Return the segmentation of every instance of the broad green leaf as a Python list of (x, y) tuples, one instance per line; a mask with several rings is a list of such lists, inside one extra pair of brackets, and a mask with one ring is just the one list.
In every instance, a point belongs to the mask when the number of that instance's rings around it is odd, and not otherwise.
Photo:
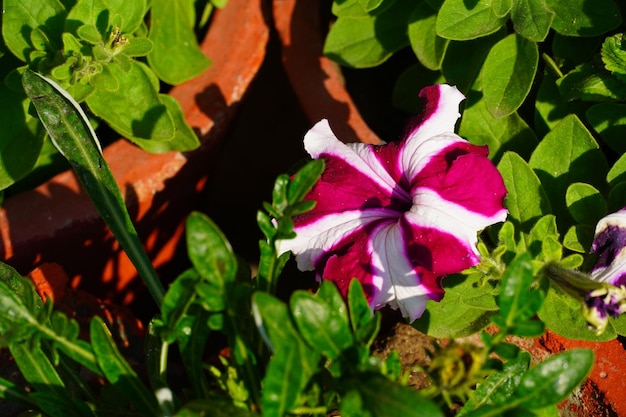
[(109, 330), (103, 321), (99, 316), (94, 316), (90, 323), (90, 338), (97, 361), (106, 379), (111, 383), (118, 393), (123, 396), (140, 411), (146, 415), (159, 415), (159, 407), (155, 397), (147, 388), (118, 350)]
[(303, 291), (297, 291), (291, 297), (290, 304), (293, 317), (302, 336), (312, 348), (331, 359), (338, 358), (342, 351), (353, 343), (352, 334), (347, 319), (346, 311), (340, 312), (335, 311), (330, 305), (319, 298)]
[(131, 1), (123, 0), (103, 0), (112, 17), (116, 15), (121, 16), (122, 24), (120, 28), (123, 33), (133, 33), (143, 23), (145, 15), (148, 9), (147, 0), (135, 0)]
[(0, 137), (0, 153), (2, 157), (0, 161), (0, 189), (5, 189), (31, 172), (37, 160), (43, 145), (44, 132), (39, 121), (28, 113), (29, 101), (24, 93), (20, 93), (10, 89), (3, 83), (0, 87), (0, 105), (2, 109), (0, 113), (0, 129), (2, 133)]
[(542, 249), (542, 245), (547, 238), (551, 238), (558, 242), (559, 234), (557, 228), (556, 219), (554, 215), (549, 214), (540, 218), (533, 226), (528, 236), (527, 243), (528, 241), (528, 250), (534, 258), (540, 255)]
[(588, 101), (608, 101), (617, 100), (626, 95), (626, 85), (618, 79), (602, 69), (598, 68), (590, 62), (585, 62), (568, 73), (557, 81), (560, 93), (565, 100), (574, 100), (578, 99)]
[[(79, 36), (84, 39), (79, 32), (81, 31), (81, 27), (90, 26), (97, 30), (99, 36), (103, 39), (108, 36), (110, 28), (110, 22), (111, 16), (103, 0), (79, 0), (76, 4), (68, 13), (65, 23), (65, 31)], [(91, 42), (95, 44), (99, 41)]]
[(439, 70), (448, 45), (450, 41), (437, 35), (435, 28), (437, 16), (437, 12), (426, 3), (422, 1), (413, 11), (409, 20), (408, 33), (411, 46), (415, 54), (422, 65), (428, 69), (433, 70)]
[(508, 193), (505, 199), (505, 204), (509, 212), (509, 219), (515, 226), (516, 233), (521, 233), (523, 236), (518, 236), (518, 240), (522, 245), (520, 249), (525, 249), (527, 244), (527, 237), (531, 229), (538, 219), (544, 215), (552, 212), (550, 202), (544, 189), (537, 176), (526, 162), (518, 155), (512, 152), (506, 152), (498, 165), (498, 169), (502, 175)]
[(539, 55), (537, 44), (518, 35), (512, 34), (497, 43), (490, 51), (484, 63), (483, 76), (484, 81), (483, 88), (485, 105), (489, 112), (496, 117), (503, 117), (511, 114), (519, 108), (528, 94), (532, 85), (537, 68)]
[(137, 269), (156, 302), (160, 304), (164, 291), (157, 275), (139, 239), (116, 182), (102, 154), (98, 140), (85, 114), (79, 104), (65, 91), (55, 83), (29, 70), (24, 72), (23, 81), (25, 91), (32, 101), (42, 122), (55, 146), (68, 161), (76, 173), (87, 193), (105, 222), (116, 237)]
[(383, 2), (383, 0), (358, 0), (358, 1), (361, 6), (365, 11), (370, 12), (378, 8)]
[(544, 0), (517, 0), (513, 2), (513, 7), (511, 13), (511, 18), (516, 33), (531, 41), (540, 42), (545, 40), (555, 14), (547, 7)]
[(586, 0), (546, 0), (546, 4), (554, 13), (554, 19), (551, 26), (560, 34), (568, 36), (579, 36), (588, 37), (600, 35), (617, 27), (622, 22), (618, 8), (613, 0), (595, 0), (592, 7)]
[(351, 326), (357, 342), (361, 342), (368, 346), (373, 340), (378, 329), (375, 325), (378, 320), (374, 315), (370, 307), (361, 284), (357, 279), (353, 279), (350, 283), (347, 296), (349, 313)]
[(570, 250), (581, 253), (587, 253), (593, 240), (594, 234), (594, 226), (578, 224), (577, 225), (571, 226), (566, 233), (563, 239), (563, 245)]
[(149, 38), (154, 44), (153, 50), (148, 54), (148, 61), (152, 69), (161, 80), (173, 85), (179, 84), (200, 74), (210, 65), (210, 61), (199, 48), (193, 29), (195, 17), (193, 2), (176, 0), (152, 0), (150, 17), (151, 22)]
[(130, 57), (139, 57), (146, 56), (153, 48), (153, 43), (148, 38), (142, 37), (133, 37), (128, 40), (126, 44), (124, 44), (123, 53)]
[(412, 2), (396, 1), (390, 7), (379, 14), (356, 17), (339, 17), (330, 30), (326, 38), (323, 51), (325, 55), (343, 65), (356, 68), (366, 68), (376, 66), (387, 60), (391, 55), (409, 43), (406, 29), (411, 11), (415, 6)]
[(610, 103), (602, 103), (591, 106), (585, 113), (587, 120), (591, 126), (600, 136), (605, 143), (620, 155), (626, 154), (626, 104)]
[(623, 34), (617, 34), (606, 39), (602, 46), (602, 59), (605, 65), (605, 68), (622, 79), (624, 81), (626, 81), (626, 52), (623, 47), (626, 45), (623, 41)]
[[(331, 13), (337, 17), (355, 17), (378, 14), (383, 11), (394, 3), (394, 0), (388, 0), (384, 1), (378, 0), (348, 0), (344, 1), (332, 1)], [(373, 7), (374, 3), (379, 3), (377, 7), (368, 11), (365, 8), (369, 6), (364, 3), (370, 3)]]
[(159, 99), (165, 106), (167, 111), (174, 123), (175, 133), (173, 138), (169, 140), (159, 140), (157, 141), (148, 139), (132, 138), (132, 141), (148, 152), (158, 154), (172, 151), (185, 152), (191, 151), (196, 149), (200, 146), (200, 142), (196, 134), (186, 121), (180, 104), (176, 99), (169, 95), (165, 94), (159, 94)]
[(490, 154), (490, 158), (496, 165), (506, 151), (512, 151), (525, 158), (529, 158), (538, 141), (533, 131), (519, 115), (516, 111), (507, 116), (498, 118), (493, 116), (487, 109), (481, 93), (472, 91), (468, 98), (466, 108), (463, 113), (459, 130), (459, 135), (478, 145), (488, 145)]
[(179, 326), (186, 315), (189, 308), (196, 298), (196, 286), (200, 281), (201, 278), (195, 270), (191, 269), (182, 273), (169, 287), (164, 297), (161, 308), (162, 324), (160, 332), (163, 340), (172, 344), (178, 335)]
[(235, 257), (231, 246), (227, 239), (215, 223), (205, 215), (199, 212), (192, 212), (188, 218), (186, 224), (186, 231), (188, 251), (189, 257), (194, 267), (203, 278), (207, 279), (210, 284), (215, 285), (221, 288), (234, 281), (237, 270), (237, 261)]
[(540, 408), (559, 403), (579, 385), (584, 381), (590, 372), (594, 362), (594, 353), (589, 349), (574, 349), (557, 354), (549, 358), (533, 367), (523, 376), (517, 389), (514, 393), (513, 399), (520, 401), (525, 408), (533, 409)]
[(497, 405), (506, 404), (512, 394), (518, 386), (524, 374), (528, 370), (531, 358), (529, 353), (525, 351), (520, 351), (515, 359), (505, 362), (502, 370), (490, 375), (482, 382), (478, 386), (463, 408), (455, 416), (462, 417), (474, 410), (478, 409), (484, 405)]
[(616, 335), (615, 330), (610, 322), (602, 335), (597, 335), (595, 331), (589, 328), (587, 321), (583, 317), (580, 304), (569, 296), (564, 294), (559, 290), (550, 288), (541, 308), (538, 313), (539, 318), (543, 321), (548, 329), (566, 338), (577, 340), (604, 341), (615, 339)]
[(415, 390), (392, 381), (380, 374), (371, 372), (361, 374), (347, 380), (342, 384), (345, 391), (356, 390), (361, 398), (365, 410), (371, 412), (373, 416), (392, 416), (415, 417), (443, 417), (444, 415), (440, 408), (434, 402)]
[[(465, 284), (466, 277), (461, 275), (447, 276), (443, 281), (443, 287), (445, 291), (444, 297), (440, 302), (428, 301), (424, 314), (412, 324), (414, 328), (430, 336), (440, 338), (454, 338), (468, 336), (477, 332), (488, 325), (491, 317), (494, 313), (492, 305), (493, 301), (479, 300), (472, 297), (470, 291), (477, 295), (480, 290), (473, 289), (474, 281)], [(472, 302), (479, 303), (479, 307), (473, 307)], [(467, 296), (469, 303), (462, 302)]]
[(168, 112), (167, 106), (163, 104), (158, 93), (158, 86), (154, 85), (152, 78), (147, 67), (139, 62), (133, 62), (129, 72), (124, 72), (116, 65), (109, 65), (111, 72), (121, 85), (116, 92), (97, 89), (85, 100), (92, 112), (107, 122), (111, 127), (124, 136), (131, 140), (135, 138), (157, 140), (172, 140), (175, 135), (175, 126), (171, 116)]
[(622, 181), (612, 186), (607, 199), (608, 212), (613, 212), (619, 210), (624, 207), (626, 207), (626, 182)]
[(544, 136), (560, 122), (564, 118), (572, 112), (567, 101), (561, 95), (557, 83), (556, 77), (550, 72), (546, 71), (543, 75), (537, 94), (535, 103), (534, 126), (535, 134), (539, 137)]
[(566, 191), (570, 184), (577, 182), (584, 182), (599, 188), (604, 185), (605, 177), (608, 170), (606, 161), (595, 140), (585, 127), (575, 115), (570, 115), (563, 119), (539, 144), (531, 156), (529, 164), (538, 176), (550, 199), (551, 205), (559, 223), (559, 228), (568, 228), (569, 213), (565, 204)]
[(30, 52), (35, 48), (31, 41), (31, 32), (36, 29), (42, 31), (50, 42), (54, 52), (62, 49), (61, 37), (66, 12), (60, 0), (4, 0), (2, 4), (2, 35), (6, 46), (16, 57), (27, 63)]
[(10, 345), (9, 348), (12, 356), (21, 373), (27, 382), (36, 390), (43, 392), (50, 392), (63, 397), (67, 397), (67, 392), (64, 384), (56, 369), (44, 353), (39, 343), (34, 343), (18, 342)]
[(482, 68), (486, 57), (491, 49), (495, 44), (506, 36), (506, 30), (502, 29), (491, 35), (461, 42), (454, 41), (449, 43), (442, 64), (441, 71), (445, 78), (448, 84), (455, 85), (468, 96)]
[(518, 323), (529, 320), (536, 313), (540, 306), (543, 298), (537, 290), (530, 291), (530, 288), (534, 280), (532, 263), (530, 254), (526, 253), (517, 257), (508, 267), (502, 279), (501, 290), (498, 299), (498, 305), (500, 308), (500, 316), (502, 320), (499, 324), (511, 328)]
[(607, 213), (607, 206), (603, 197), (595, 187), (585, 183), (574, 183), (569, 186), (566, 192), (566, 203), (569, 211), (573, 218), (580, 224), (595, 225), (600, 218), (604, 217)]
[(615, 162), (607, 174), (606, 180), (612, 188), (621, 182), (626, 181), (626, 152)]
[(469, 2), (462, 0), (445, 0), (440, 9), (437, 17), (436, 28), (437, 34), (444, 38), (454, 40), (469, 40), (494, 33), (503, 26), (507, 19), (506, 15), (510, 9), (512, 4), (512, 0), (480, 0)]

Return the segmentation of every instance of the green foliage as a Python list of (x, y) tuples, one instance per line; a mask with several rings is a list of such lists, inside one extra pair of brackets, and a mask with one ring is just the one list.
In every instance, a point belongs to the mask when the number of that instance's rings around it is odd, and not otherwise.
[[(4, 133), (0, 145), (3, 157), (0, 166), (0, 189), (5, 189), (32, 172), (36, 164), (45, 163), (45, 159), (38, 160), (47, 133), (28, 111), (30, 99), (26, 97), (19, 78), (26, 68), (53, 80), (70, 93), (74, 99), (120, 134), (150, 152), (161, 153), (174, 150), (188, 151), (199, 147), (198, 137), (184, 120), (179, 105), (170, 98), (159, 94), (159, 80), (175, 85), (194, 77), (207, 68), (210, 62), (200, 50), (194, 31), (198, 21), (195, 16), (196, 4), (195, 0), (163, 1), (78, 0), (74, 1), (44, 0), (4, 0), (2, 18), (3, 58), (0, 62), (0, 75), (5, 79), (0, 91), (0, 101), (4, 110), (0, 120), (0, 128)], [(208, 2), (203, 18), (207, 19), (213, 4)], [(140, 63), (147, 58), (148, 65)]]

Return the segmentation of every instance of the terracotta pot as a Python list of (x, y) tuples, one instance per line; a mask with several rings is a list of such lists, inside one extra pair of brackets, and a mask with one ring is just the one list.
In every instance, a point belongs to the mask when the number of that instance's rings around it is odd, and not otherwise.
[[(188, 122), (201, 138), (202, 148), (189, 153), (172, 152), (160, 155), (146, 153), (126, 140), (117, 141), (104, 150), (104, 155), (125, 196), (127, 205), (155, 267), (162, 267), (169, 261), (183, 233), (183, 221), (193, 205), (195, 197), (206, 179), (211, 158), (250, 83), (255, 76), (264, 58), (269, 32), (260, 0), (230, 0), (225, 8), (216, 12), (207, 35), (200, 46), (212, 62), (210, 68), (195, 79), (173, 88), (170, 94), (180, 102)], [(51, 261), (60, 264), (69, 276), (72, 287), (77, 288), (89, 283), (90, 287), (96, 282), (95, 290), (100, 298), (108, 298), (119, 290), (127, 289), (123, 303), (130, 303), (133, 297), (132, 286), (142, 287), (134, 268), (102, 221), (72, 172), (67, 171), (37, 188), (6, 200), (0, 213), (0, 258), (24, 273), (41, 263)]]
[(274, 23), (282, 45), (282, 60), (287, 75), (306, 115), (312, 123), (327, 117), (333, 130), (339, 138), (348, 142), (380, 143), (378, 136), (367, 126), (350, 95), (346, 90), (340, 68), (335, 62), (323, 56), (324, 29), (321, 17), (321, 2), (314, 0), (301, 1), (293, 0), (273, 0), (273, 11)]

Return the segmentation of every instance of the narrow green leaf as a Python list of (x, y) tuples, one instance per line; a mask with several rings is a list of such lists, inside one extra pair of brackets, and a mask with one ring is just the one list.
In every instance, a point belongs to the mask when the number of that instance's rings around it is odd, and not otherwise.
[(301, 168), (298, 171), (287, 185), (287, 200), (290, 206), (300, 202), (301, 202), (304, 197), (313, 187), (319, 179), (325, 167), (324, 161), (322, 159), (318, 159), (309, 162)]
[(30, 35), (33, 30), (41, 30), (50, 41), (54, 50), (62, 50), (61, 37), (66, 12), (60, 0), (4, 0), (2, 4), (3, 8), (2, 19), (2, 34), (5, 45), (14, 55), (24, 62), (28, 61), (29, 53), (35, 48), (32, 44)]
[(527, 236), (536, 221), (545, 214), (551, 213), (551, 206), (545, 191), (537, 176), (523, 159), (516, 154), (511, 152), (506, 152), (498, 165), (498, 169), (502, 175), (508, 192), (504, 203), (509, 211), (509, 220), (514, 224), (516, 232), (523, 235), (518, 237), (518, 242), (522, 243), (521, 249), (525, 249), (527, 244)]
[(345, 312), (337, 312), (327, 303), (309, 293), (302, 291), (296, 291), (292, 296), (290, 301), (291, 309), (294, 319), (301, 334), (311, 347), (331, 359), (337, 359), (342, 351), (353, 343), (352, 335), (348, 324), (345, 318)]
[(621, 182), (626, 181), (626, 152), (615, 162), (607, 174), (606, 179), (610, 186), (614, 187)]
[(90, 321), (90, 337), (94, 352), (99, 365), (105, 377), (113, 386), (119, 394), (123, 396), (140, 411), (146, 415), (160, 415), (160, 409), (154, 396), (146, 387), (121, 354), (117, 348), (107, 327), (100, 317), (96, 316)]
[(569, 211), (573, 218), (580, 224), (595, 225), (600, 218), (604, 217), (607, 213), (607, 207), (604, 198), (596, 188), (586, 183), (573, 183), (567, 188), (566, 195), (566, 203)]
[(496, 117), (503, 117), (511, 114), (519, 108), (530, 91), (537, 68), (539, 55), (537, 44), (518, 35), (512, 34), (497, 43), (490, 51), (484, 63), (483, 75), (484, 83), (483, 87), (485, 104), (489, 112)]
[(166, 293), (163, 300), (161, 311), (163, 326), (161, 330), (161, 334), (164, 340), (170, 343), (174, 342), (178, 334), (177, 331), (181, 322), (185, 317), (189, 308), (196, 298), (196, 285), (200, 282), (201, 278), (195, 270), (191, 269), (184, 272), (171, 284)]
[(194, 267), (202, 277), (208, 280), (211, 284), (221, 288), (234, 281), (237, 270), (237, 262), (231, 246), (227, 239), (214, 222), (205, 215), (199, 212), (192, 212), (187, 220), (186, 227), (187, 242), (189, 257)]
[(218, 397), (214, 398), (210, 397), (200, 399), (196, 399), (188, 402), (177, 412), (176, 417), (202, 417), (206, 416), (217, 417), (258, 417), (258, 413), (254, 413), (238, 406), (234, 405), (231, 401)]
[(54, 367), (48, 358), (43, 352), (39, 343), (32, 343), (23, 342), (19, 343), (12, 343), (9, 347), (12, 356), (21, 373), (28, 383), (36, 390), (42, 392), (50, 392), (62, 397), (67, 398), (67, 393), (65, 385)]
[(502, 324), (511, 327), (516, 324), (530, 319), (540, 308), (543, 297), (537, 296), (539, 292), (529, 290), (534, 280), (532, 263), (530, 254), (525, 253), (517, 257), (508, 267), (502, 279), (501, 287), (501, 291), (498, 297), (498, 304), (500, 308), (500, 316), (503, 320)]
[(413, 11), (409, 20), (408, 33), (411, 46), (420, 63), (425, 67), (431, 70), (439, 70), (448, 45), (450, 41), (437, 35), (435, 28), (437, 16), (437, 12), (425, 2), (421, 2)]
[(368, 303), (361, 283), (356, 279), (352, 279), (349, 286), (347, 300), (348, 298), (348, 307), (351, 326), (354, 333), (358, 333), (359, 329), (365, 326), (374, 319), (374, 315)]
[(78, 103), (54, 82), (29, 70), (24, 72), (23, 81), (25, 90), (37, 110), (39, 116), (55, 146), (71, 165), (101, 216), (117, 238), (142, 277), (156, 302), (160, 304), (164, 294), (164, 290), (148, 257), (141, 244), (124, 203), (118, 186), (102, 155), (99, 143), (85, 114)]
[(151, 67), (160, 79), (172, 85), (177, 85), (200, 74), (210, 65), (210, 61), (199, 48), (193, 29), (195, 18), (194, 3), (188, 1), (152, 0), (150, 17), (151, 22), (149, 38), (154, 44), (153, 50), (148, 54), (148, 61)]
[(491, 375), (478, 385), (473, 395), (457, 415), (457, 417), (462, 417), (466, 415), (471, 411), (479, 409), (482, 405), (501, 405), (510, 400), (510, 396), (518, 386), (523, 376), (526, 372), (530, 364), (530, 354), (525, 351), (519, 351), (517, 357), (513, 360), (505, 362), (504, 367), (501, 371)]
[(503, 26), (507, 19), (506, 15), (512, 4), (510, 0), (505, 1), (495, 0), (480, 0), (469, 2), (462, 0), (445, 0), (440, 9), (437, 17), (436, 28), (437, 34), (442, 37), (453, 40), (468, 40), (491, 34), (497, 31)]
[(379, 14), (354, 17), (339, 17), (330, 30), (326, 38), (323, 51), (325, 55), (343, 65), (356, 68), (366, 68), (376, 66), (387, 60), (391, 55), (409, 43), (406, 29), (411, 11), (415, 6), (413, 2), (401, 1), (396, 1), (388, 8)]
[(173, 140), (175, 133), (175, 127), (171, 116), (162, 102), (158, 93), (158, 86), (154, 85), (149, 68), (139, 62), (133, 61), (130, 70), (126, 72), (120, 69), (118, 65), (109, 65), (110, 72), (119, 82), (119, 88), (115, 91), (96, 89), (86, 100), (91, 111), (104, 120), (115, 130), (129, 139)]
[(600, 35), (615, 28), (621, 23), (621, 19), (618, 7), (613, 0), (595, 0), (592, 7), (584, 0), (570, 0), (566, 1), (558, 0), (546, 0), (546, 4), (554, 13), (554, 19), (551, 26), (560, 34), (568, 36), (581, 36), (588, 37)]
[(590, 372), (594, 361), (594, 353), (588, 349), (572, 349), (558, 354), (542, 362), (529, 370), (523, 377), (514, 395), (515, 400), (522, 401), (523, 406), (530, 409), (536, 409), (559, 403), (563, 399), (582, 383)]
[(296, 339), (289, 339), (290, 343), (283, 343), (280, 349), (276, 350), (274, 355), (270, 361), (263, 382), (262, 401), (263, 415), (267, 417), (283, 417), (291, 408), (295, 406), (299, 396), (308, 379), (303, 367), (301, 365), (300, 351), (298, 347), (298, 343)]

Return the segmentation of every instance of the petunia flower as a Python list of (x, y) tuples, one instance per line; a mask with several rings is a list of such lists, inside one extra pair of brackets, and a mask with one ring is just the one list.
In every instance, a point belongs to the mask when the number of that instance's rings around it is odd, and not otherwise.
[(592, 278), (597, 281), (608, 283), (617, 286), (626, 285), (626, 207), (601, 219), (596, 226), (595, 235), (592, 245), (592, 252), (598, 254), (598, 259), (591, 273)]
[(490, 225), (505, 220), (507, 213), (503, 205), (506, 190), (501, 176), (489, 159), (487, 147), (471, 144), (454, 133), (455, 124), (459, 117), (459, 103), (465, 98), (455, 87), (440, 85), (426, 88), (419, 93), (426, 103), (422, 115), (415, 119), (403, 140), (380, 145), (344, 144), (335, 137), (326, 120), (319, 121), (306, 135), (304, 141), (305, 148), (312, 157), (325, 159), (326, 168), (320, 180), (304, 199), (316, 201), (315, 209), (294, 218), (296, 239), (279, 241), (279, 252), (293, 251), (300, 270), (316, 270), (318, 278), (334, 281), (345, 296), (351, 278), (357, 278), (364, 288), (371, 307), (376, 309), (386, 305), (397, 308), (412, 321), (421, 316), (428, 300), (440, 300), (443, 295), (441, 277), (464, 270), (479, 263), (479, 254), (476, 248), (478, 232)]

